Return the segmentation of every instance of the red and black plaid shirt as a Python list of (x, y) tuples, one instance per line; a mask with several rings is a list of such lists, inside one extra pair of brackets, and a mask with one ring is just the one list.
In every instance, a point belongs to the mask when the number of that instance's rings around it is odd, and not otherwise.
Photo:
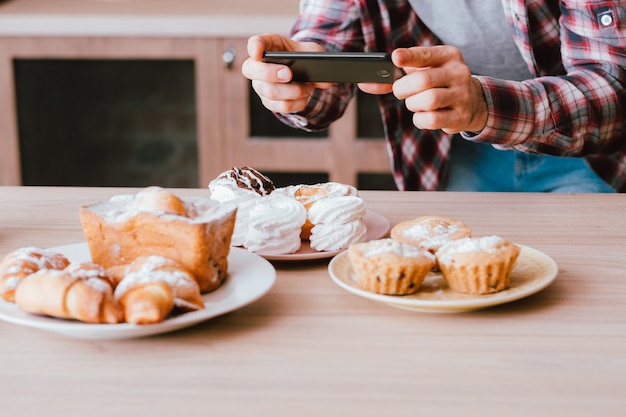
[[(478, 135), (462, 134), (468, 140), (491, 143), (500, 148), (564, 156), (585, 157), (596, 172), (617, 191), (626, 192), (626, 0), (611, 1), (591, 0), (511, 0), (503, 2), (508, 23), (512, 26), (515, 41), (534, 78), (519, 82), (479, 76), (487, 100), (488, 120), (485, 129)], [(300, 17), (294, 25), (292, 37), (300, 41), (313, 41), (323, 45), (326, 50), (349, 51), (391, 51), (399, 47), (435, 45), (442, 43), (422, 23), (407, 1), (359, 0), (346, 1), (328, 0), (303, 0), (300, 6)], [(397, 185), (400, 190), (436, 190), (440, 186), (448, 158), (451, 136), (441, 131), (418, 130), (412, 123), (412, 115), (401, 101), (388, 94), (380, 97), (386, 139)], [(356, 88), (353, 84), (338, 84), (327, 90), (317, 90), (305, 110), (296, 114), (280, 114), (279, 118), (290, 125), (307, 130), (323, 129), (342, 115)]]

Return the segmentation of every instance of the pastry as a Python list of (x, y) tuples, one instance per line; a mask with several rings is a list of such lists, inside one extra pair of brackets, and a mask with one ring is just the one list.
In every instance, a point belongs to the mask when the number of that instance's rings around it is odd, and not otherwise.
[(211, 198), (220, 201), (229, 201), (243, 195), (248, 195), (265, 196), (271, 194), (275, 187), (274, 183), (266, 176), (251, 167), (246, 167), (240, 168), (235, 167), (222, 173), (209, 183), (209, 188), (211, 192)]
[(442, 246), (436, 253), (439, 267), (450, 288), (454, 291), (471, 294), (486, 294), (498, 292), (508, 288), (510, 284), (510, 274), (519, 255), (520, 248), (498, 236), (487, 236), (478, 238), (469, 237), (451, 241)]
[(88, 323), (106, 323), (113, 324), (123, 321), (123, 311), (113, 296), (113, 291), (111, 282), (103, 268), (90, 262), (71, 264), (62, 270), (52, 269), (41, 269), (25, 278), (17, 288), (15, 292), (15, 302), (23, 310), (30, 313), (66, 319), (73, 319)]
[(440, 216), (433, 216), (422, 216), (415, 219), (401, 222), (394, 226), (391, 231), (390, 237), (404, 243), (410, 244), (427, 250), (434, 254), (442, 245), (452, 240), (471, 236), (471, 231), (465, 224), (460, 221)]
[(0, 262), (0, 295), (5, 301), (13, 302), (15, 290), (21, 281), (29, 275), (41, 269), (63, 269), (69, 264), (69, 260), (61, 254), (35, 247), (23, 247), (7, 254)]
[(231, 239), (235, 222), (236, 206), (207, 198), (195, 197), (180, 198), (159, 187), (149, 187), (134, 195), (117, 195), (106, 201), (97, 202), (80, 208), (80, 218), (83, 230), (93, 261), (108, 269), (116, 266), (127, 265), (140, 256), (158, 255), (175, 260), (192, 273), (203, 293), (216, 289), (226, 277)]
[(250, 217), (250, 213), (256, 204), (258, 199), (261, 197), (248, 194), (239, 196), (229, 202), (237, 206), (237, 211), (234, 229), (231, 240), (231, 246), (243, 246), (244, 244), (246, 235), (249, 229)]
[(231, 245), (236, 246), (243, 246), (248, 228), (250, 212), (256, 203), (256, 199), (271, 194), (275, 189), (272, 180), (255, 169), (248, 167), (240, 168), (235, 167), (222, 173), (208, 184), (211, 192), (211, 198), (221, 202), (231, 202), (237, 206), (237, 212), (235, 225), (231, 241)]
[[(303, 184), (289, 187), (284, 189), (304, 206), (307, 212), (315, 201), (325, 198), (344, 196), (357, 196), (358, 192), (356, 188), (346, 184), (335, 182), (325, 182), (327, 183), (307, 184)], [(301, 237), (304, 240), (309, 240), (313, 224), (308, 217), (302, 228)]]
[(411, 245), (402, 243), (390, 238), (352, 244), (348, 249), (348, 254), (357, 283), (360, 288), (376, 293), (390, 295), (403, 295), (412, 294), (418, 291), (421, 284), (435, 263), (435, 256), (428, 251)]
[(306, 220), (306, 209), (293, 198), (282, 195), (273, 195), (258, 199), (250, 214), (249, 221), (249, 227), (244, 244), (249, 251), (264, 255), (288, 254), (298, 251), (301, 246), (300, 234), (302, 226)]
[(182, 311), (192, 311), (204, 308), (204, 302), (201, 297), (200, 289), (192, 274), (176, 262), (170, 259), (159, 256), (143, 256), (134, 260), (124, 271), (124, 276), (117, 286), (114, 295), (124, 308), (124, 315), (127, 322), (138, 324), (148, 324), (162, 322), (170, 313), (174, 307)]
[(309, 239), (311, 248), (320, 251), (334, 251), (346, 249), (352, 244), (365, 240), (367, 233), (367, 228), (363, 220), (366, 211), (364, 201), (358, 196), (339, 196), (337, 197), (328, 197), (317, 200), (312, 203), (308, 211), (308, 219), (313, 225)]

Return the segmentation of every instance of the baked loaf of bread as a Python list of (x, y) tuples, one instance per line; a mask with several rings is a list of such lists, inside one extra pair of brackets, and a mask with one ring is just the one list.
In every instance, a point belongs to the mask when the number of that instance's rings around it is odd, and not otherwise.
[(61, 254), (35, 247), (23, 247), (7, 254), (0, 262), (0, 295), (5, 301), (13, 302), (15, 290), (23, 279), (41, 269), (55, 269), (59, 270), (63, 269), (69, 264), (69, 260)]
[(73, 263), (62, 270), (50, 269), (41, 269), (23, 279), (15, 292), (15, 302), (23, 310), (30, 313), (66, 319), (73, 319), (89, 323), (118, 323), (123, 321), (123, 312), (113, 295), (113, 285), (104, 268), (91, 262)]
[(226, 277), (228, 266), (228, 258), (236, 214), (236, 206), (206, 198), (196, 197), (180, 198), (159, 187), (149, 187), (134, 195), (117, 195), (106, 201), (97, 202), (80, 208), (80, 218), (83, 230), (93, 261), (107, 268), (129, 264), (139, 257), (157, 255), (174, 260), (190, 272), (196, 280), (203, 294), (218, 288)]
[(124, 308), (124, 315), (127, 322), (138, 324), (149, 324), (161, 322), (168, 316), (175, 307), (182, 312), (198, 310), (204, 308), (204, 303), (201, 296), (199, 287), (192, 274), (174, 261), (160, 256), (143, 256), (136, 259), (125, 269), (123, 277), (117, 286), (114, 295)]
[(441, 247), (436, 254), (439, 266), (443, 275), (451, 289), (458, 292), (473, 294), (486, 294), (498, 292), (508, 288), (510, 284), (510, 275), (521, 249), (516, 245), (498, 236), (485, 236), (487, 237), (473, 238), (469, 237), (451, 241)]

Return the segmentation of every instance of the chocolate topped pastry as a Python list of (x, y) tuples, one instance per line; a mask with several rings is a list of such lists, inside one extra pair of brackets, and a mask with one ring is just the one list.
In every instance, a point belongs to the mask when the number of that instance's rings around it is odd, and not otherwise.
[(211, 181), (209, 185), (212, 198), (221, 201), (227, 201), (249, 192), (253, 192), (261, 196), (269, 195), (275, 189), (275, 185), (269, 178), (258, 171), (250, 167), (244, 167), (242, 168), (235, 167), (224, 172)]

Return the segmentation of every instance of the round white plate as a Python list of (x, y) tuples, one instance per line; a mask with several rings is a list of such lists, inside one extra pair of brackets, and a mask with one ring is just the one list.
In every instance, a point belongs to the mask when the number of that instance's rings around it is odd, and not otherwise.
[[(13, 323), (59, 333), (79, 338), (98, 339), (118, 339), (140, 337), (164, 333), (192, 326), (209, 319), (235, 310), (255, 301), (268, 292), (276, 281), (276, 270), (267, 260), (240, 248), (231, 248), (228, 259), (229, 263), (227, 278), (219, 288), (202, 296), (205, 303), (204, 309), (171, 317), (160, 323), (148, 325), (137, 325), (128, 323), (112, 324), (91, 324), (30, 314), (23, 311), (15, 304), (0, 299), (0, 319)], [(63, 254), (73, 261), (85, 261), (91, 259), (86, 243), (75, 244), (49, 248)]]
[(449, 288), (441, 273), (430, 272), (420, 287), (419, 291), (415, 294), (403, 296), (394, 296), (378, 294), (361, 289), (355, 280), (347, 252), (341, 253), (331, 260), (328, 267), (330, 275), (334, 282), (348, 291), (365, 298), (385, 303), (391, 306), (409, 310), (425, 312), (461, 312), (475, 310), (505, 303), (520, 299), (536, 293), (550, 285), (556, 277), (558, 270), (557, 264), (547, 255), (535, 249), (521, 245), (517, 245), (522, 249), (511, 274), (511, 283), (508, 289), (497, 293), (485, 295), (472, 295), (455, 292)]
[[(331, 258), (344, 251), (343, 250), (333, 251), (317, 251), (311, 248), (309, 241), (302, 241), (302, 247), (295, 253), (291, 254), (269, 255), (260, 255), (269, 260), (280, 261), (299, 261), (320, 259)], [(367, 210), (363, 219), (367, 229), (366, 241), (378, 239), (386, 235), (390, 229), (390, 223), (383, 215)]]

